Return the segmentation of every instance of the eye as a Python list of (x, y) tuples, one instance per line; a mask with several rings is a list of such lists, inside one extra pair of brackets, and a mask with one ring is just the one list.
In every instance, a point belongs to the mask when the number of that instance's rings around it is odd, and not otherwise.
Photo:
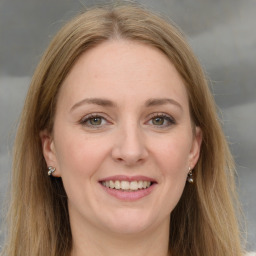
[(166, 114), (159, 113), (157, 114), (152, 114), (150, 120), (148, 122), (150, 125), (155, 126), (159, 128), (163, 128), (168, 127), (176, 123), (174, 119), (170, 116)]
[(91, 114), (86, 116), (81, 119), (80, 123), (84, 126), (92, 128), (99, 128), (109, 123), (108, 122), (104, 117), (103, 117), (97, 114)]
[(88, 121), (90, 124), (91, 125), (101, 125), (103, 120), (102, 119), (101, 117), (93, 117), (88, 120)]
[(164, 117), (156, 117), (152, 119), (152, 123), (155, 125), (163, 125), (165, 121)]

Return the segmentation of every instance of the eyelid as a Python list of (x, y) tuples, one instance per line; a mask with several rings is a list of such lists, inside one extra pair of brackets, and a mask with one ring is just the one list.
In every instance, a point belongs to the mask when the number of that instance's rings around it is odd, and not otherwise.
[[(103, 113), (99, 113), (98, 112), (94, 113), (90, 113), (86, 115), (79, 119), (78, 123), (86, 127), (95, 129), (100, 128), (101, 128), (106, 125), (111, 124), (110, 118), (106, 117), (107, 116)], [(97, 125), (93, 125), (87, 124), (85, 123), (89, 120), (93, 118), (101, 118), (106, 121), (106, 124)]]
[(169, 122), (169, 124), (165, 125), (158, 125), (160, 126), (154, 125), (153, 124), (151, 125), (157, 128), (166, 128), (170, 126), (175, 125), (177, 123), (174, 117), (169, 114), (168, 114), (161, 112), (156, 112), (158, 113), (153, 113), (148, 116), (147, 119), (148, 121), (146, 123), (150, 122), (153, 118), (161, 117), (163, 118)]

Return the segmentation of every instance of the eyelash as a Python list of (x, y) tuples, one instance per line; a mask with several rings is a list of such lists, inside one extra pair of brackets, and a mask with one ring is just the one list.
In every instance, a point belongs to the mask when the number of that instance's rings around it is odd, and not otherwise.
[(93, 119), (100, 118), (100, 119), (105, 121), (106, 123), (110, 123), (107, 119), (102, 116), (102, 114), (94, 113), (93, 114), (89, 114), (82, 118), (79, 122), (81, 125), (96, 129), (100, 128), (105, 124), (95, 125), (89, 124), (88, 122)]
[[(100, 118), (102, 123), (102, 119), (103, 120), (108, 124), (110, 123), (106, 118), (101, 115), (103, 114), (93, 113), (94, 114), (89, 114), (82, 118), (79, 122), (82, 125), (90, 128), (97, 129), (101, 128), (104, 124), (100, 123), (102, 124), (97, 125), (89, 124), (88, 122), (93, 119)], [(162, 113), (154, 113), (149, 116), (149, 120), (145, 123), (147, 123), (151, 121), (155, 118), (163, 118), (165, 122), (166, 120), (167, 122), (167, 124), (161, 125), (157, 125), (151, 124), (151, 125), (160, 129), (166, 128), (170, 126), (175, 125), (176, 123), (175, 119), (169, 115)]]
[(151, 124), (154, 126), (160, 129), (166, 128), (170, 126), (175, 125), (176, 123), (175, 119), (169, 115), (168, 115), (164, 113), (154, 113), (150, 115), (150, 117), (149, 121), (151, 121), (156, 118), (163, 118), (165, 122), (166, 120), (167, 122), (167, 124), (161, 125), (157, 125)]

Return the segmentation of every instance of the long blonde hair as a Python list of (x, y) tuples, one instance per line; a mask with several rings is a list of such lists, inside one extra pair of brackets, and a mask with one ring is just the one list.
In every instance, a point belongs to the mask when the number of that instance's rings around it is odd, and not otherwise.
[(63, 81), (81, 54), (91, 48), (107, 40), (118, 40), (119, 38), (137, 41), (157, 48), (163, 52), (175, 66), (183, 79), (188, 93), (191, 115), (195, 125), (201, 127), (203, 134), (200, 158), (194, 170), (195, 184), (186, 184), (182, 197), (176, 207), (171, 214), (170, 235), (170, 251), (173, 256), (222, 256), (238, 256), (242, 255), (238, 225), (234, 205), (236, 198), (234, 179), (234, 164), (219, 122), (214, 101), (209, 89), (201, 67), (181, 34), (177, 28), (156, 15), (138, 6), (125, 4), (116, 6), (94, 8), (79, 15), (62, 28), (53, 40), (43, 57), (34, 74), (27, 96), (18, 129), (14, 150), (11, 200), (9, 212), (9, 228), (7, 240), (3, 253), (7, 256), (26, 256), (30, 255), (45, 256), (69, 256), (72, 245), (72, 238), (67, 207), (67, 197), (61, 179), (47, 176), (47, 167), (42, 152), (42, 148), (39, 134), (41, 130), (48, 129), (51, 133), (54, 123), (55, 108), (59, 89)]

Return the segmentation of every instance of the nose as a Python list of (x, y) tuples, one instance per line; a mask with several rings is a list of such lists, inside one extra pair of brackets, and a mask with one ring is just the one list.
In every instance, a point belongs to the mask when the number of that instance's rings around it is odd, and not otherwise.
[(112, 156), (115, 162), (116, 161), (122, 163), (127, 166), (133, 166), (137, 164), (139, 164), (143, 162), (147, 159), (148, 155), (148, 151), (146, 146), (145, 139), (139, 127), (138, 127), (134, 124), (135, 125), (130, 125), (119, 130), (118, 133), (115, 138), (114, 145), (112, 151)]

